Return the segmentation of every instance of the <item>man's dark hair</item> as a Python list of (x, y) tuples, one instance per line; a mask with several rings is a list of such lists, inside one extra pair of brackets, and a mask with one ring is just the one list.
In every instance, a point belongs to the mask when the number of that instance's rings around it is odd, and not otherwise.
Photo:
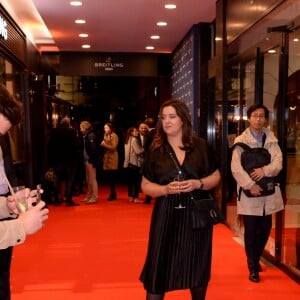
[(7, 118), (12, 125), (16, 125), (23, 121), (24, 115), (23, 107), (22, 103), (15, 99), (8, 91), (4, 85), (0, 85), (0, 114), (1, 114), (6, 118)]
[(267, 107), (262, 104), (255, 104), (251, 106), (250, 106), (247, 111), (247, 117), (249, 120), (251, 115), (255, 110), (259, 109), (263, 109), (264, 111), (265, 117), (268, 121), (269, 115), (269, 111)]

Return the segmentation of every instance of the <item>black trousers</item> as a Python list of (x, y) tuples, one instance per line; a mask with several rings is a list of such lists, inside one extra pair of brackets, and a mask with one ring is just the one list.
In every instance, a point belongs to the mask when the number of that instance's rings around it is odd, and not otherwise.
[(8, 248), (0, 250), (0, 300), (9, 300), (11, 299), (10, 294), (10, 273), (11, 261), (13, 249), (13, 247), (8, 247)]
[(104, 173), (107, 181), (110, 187), (110, 196), (112, 197), (116, 197), (116, 181), (118, 177), (118, 171), (116, 170), (105, 170)]
[(55, 192), (57, 193), (56, 197), (56, 201), (58, 201), (58, 195), (60, 187), (60, 186), (64, 181), (65, 183), (65, 190), (66, 202), (72, 202), (72, 196), (74, 184), (74, 180), (76, 171), (76, 163), (75, 163), (71, 165), (64, 165), (55, 166), (54, 168), (55, 172), (57, 175), (57, 179), (56, 186), (58, 190)]
[(257, 216), (243, 215), (244, 229), (244, 234), (245, 252), (246, 252), (248, 268), (250, 272), (259, 272), (259, 261), (269, 237), (272, 226), (272, 215), (262, 216)]
[(128, 195), (129, 197), (138, 198), (139, 192), (140, 192), (142, 176), (141, 173), (139, 169), (131, 168), (127, 168), (128, 182)]

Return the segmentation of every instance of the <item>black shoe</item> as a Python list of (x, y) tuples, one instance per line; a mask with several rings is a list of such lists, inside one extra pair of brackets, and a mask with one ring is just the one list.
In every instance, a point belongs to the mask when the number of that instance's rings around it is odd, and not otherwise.
[(81, 205), (73, 201), (69, 201), (71, 202), (66, 202), (66, 206), (70, 207), (73, 206), (77, 206)]
[(253, 282), (258, 283), (260, 281), (259, 274), (258, 272), (251, 272), (249, 275), (249, 280)]
[(116, 196), (115, 195), (111, 195), (106, 199), (109, 201), (111, 201), (116, 200)]

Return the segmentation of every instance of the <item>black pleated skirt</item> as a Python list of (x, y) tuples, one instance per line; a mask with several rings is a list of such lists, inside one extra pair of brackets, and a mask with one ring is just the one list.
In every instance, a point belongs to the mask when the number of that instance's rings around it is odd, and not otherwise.
[[(184, 289), (189, 289), (206, 285), (209, 281), (210, 277), (212, 250), (212, 239), (213, 227), (197, 230), (192, 229), (191, 216), (191, 209), (192, 203), (188, 194), (182, 194), (180, 195), (169, 195), (165, 197), (161, 197), (156, 200), (153, 210), (149, 238), (148, 250), (145, 263), (141, 273), (140, 279), (143, 283), (145, 288), (149, 293), (158, 294), (173, 290)], [(186, 208), (183, 209), (177, 209), (179, 202)]]

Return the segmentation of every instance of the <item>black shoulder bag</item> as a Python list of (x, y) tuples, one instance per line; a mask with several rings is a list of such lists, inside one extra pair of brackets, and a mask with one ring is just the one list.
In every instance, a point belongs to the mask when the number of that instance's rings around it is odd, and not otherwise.
[[(241, 164), (244, 170), (250, 175), (255, 168), (260, 168), (267, 165), (271, 162), (271, 155), (265, 147), (264, 149), (265, 135), (264, 135), (262, 147), (251, 148), (246, 143), (239, 142), (233, 145), (233, 150), (237, 146), (241, 147), (244, 150), (241, 154)], [(247, 197), (259, 197), (271, 195), (275, 193), (275, 185), (276, 185), (274, 177), (263, 177), (262, 179), (256, 182), (262, 189), (260, 196), (253, 196), (249, 190), (245, 190), (240, 187), (238, 200), (240, 198), (241, 189), (245, 193)]]
[[(199, 194), (195, 191), (190, 193), (190, 198), (192, 202), (192, 209), (191, 213), (192, 219), (192, 228), (196, 230), (196, 229), (207, 228), (219, 223), (225, 223), (225, 219), (222, 212), (219, 207), (217, 202), (208, 191), (206, 194), (206, 197), (203, 196), (204, 193), (199, 190)], [(179, 174), (184, 174), (184, 170), (180, 166), (175, 158), (173, 153), (171, 149), (169, 149), (169, 154)]]

